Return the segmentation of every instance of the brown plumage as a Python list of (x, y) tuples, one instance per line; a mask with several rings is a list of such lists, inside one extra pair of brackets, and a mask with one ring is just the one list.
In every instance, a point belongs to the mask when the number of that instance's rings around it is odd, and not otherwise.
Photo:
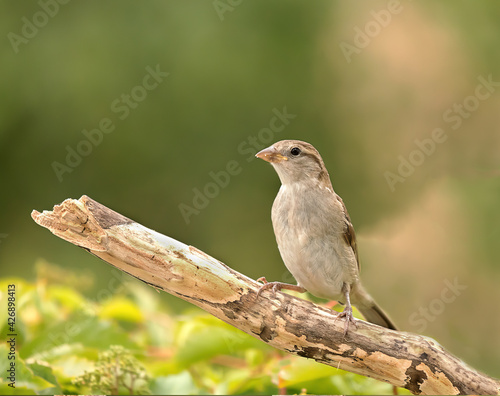
[(308, 291), (319, 297), (335, 300), (345, 305), (345, 310), (338, 316), (346, 319), (344, 334), (348, 331), (349, 323), (355, 323), (352, 314), (351, 302), (356, 306), (367, 320), (375, 324), (396, 330), (395, 325), (362, 287), (359, 277), (359, 260), (354, 229), (346, 208), (341, 198), (334, 192), (328, 172), (318, 151), (308, 143), (296, 140), (283, 140), (259, 152), (256, 156), (271, 163), (277, 172), (282, 185), (272, 207), (272, 222), (280, 253), (285, 264), (297, 281), (298, 285), (290, 285), (278, 282), (265, 283), (259, 291), (258, 295), (265, 289), (271, 288), (275, 291), (281, 289), (290, 289), (302, 292)]

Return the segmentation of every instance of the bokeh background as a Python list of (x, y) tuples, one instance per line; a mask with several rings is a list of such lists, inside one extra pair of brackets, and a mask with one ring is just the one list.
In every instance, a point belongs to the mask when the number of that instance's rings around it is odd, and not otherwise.
[[(363, 283), (403, 330), (426, 334), (479, 370), (498, 377), (500, 342), (500, 266), (500, 149), (499, 119), (500, 97), (500, 9), (495, 1), (422, 2), (252, 1), (233, 2), (171, 1), (73, 1), (51, 9), (53, 16), (43, 17), (40, 2), (1, 2), (0, 145), (0, 259), (2, 275), (33, 279), (36, 267), (43, 261), (69, 269), (83, 279), (94, 278), (85, 294), (92, 296), (112, 279), (111, 267), (38, 227), (30, 218), (31, 209), (47, 210), (67, 198), (78, 198), (84, 194), (155, 230), (201, 249), (250, 277), (292, 281), (279, 256), (270, 221), (271, 206), (280, 182), (270, 165), (251, 158), (252, 146), (262, 148), (278, 140), (291, 138), (309, 141), (319, 149), (331, 174), (334, 188), (344, 199), (358, 233)], [(75, 150), (87, 139), (81, 131), (94, 129), (108, 117), (115, 129), (58, 178), (53, 162), (65, 165), (68, 147)], [(195, 188), (202, 192), (213, 180), (210, 172), (222, 172), (234, 160), (240, 170), (189, 216), (182, 215), (181, 207), (194, 207)], [(282, 109), (296, 116), (279, 132), (262, 131)], [(169, 74), (154, 89), (140, 89), (149, 67)], [(447, 139), (420, 155), (416, 140), (428, 142), (437, 127)], [(164, 292), (160, 298), (180, 311), (187, 305)], [(141, 100), (132, 101), (126, 116), (116, 108), (132, 93)], [(391, 186), (386, 172), (399, 173), (405, 175)], [(400, 165), (409, 159), (419, 164), (412, 169)]]

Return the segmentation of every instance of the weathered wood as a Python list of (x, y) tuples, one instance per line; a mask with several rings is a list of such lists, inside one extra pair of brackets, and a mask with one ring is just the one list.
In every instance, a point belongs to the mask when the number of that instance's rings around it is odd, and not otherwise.
[(256, 295), (260, 284), (194, 247), (189, 246), (147, 228), (102, 205), (85, 195), (78, 200), (68, 199), (50, 211), (32, 212), (33, 219), (57, 236), (83, 248), (119, 269), (160, 290), (168, 292), (194, 304), (215, 316), (276, 348), (332, 366), (387, 382), (408, 389), (415, 394), (500, 394), (500, 382), (475, 370), (447, 352), (434, 340), (419, 335), (393, 331), (359, 320), (357, 328), (351, 326), (348, 335), (343, 339), (343, 320), (336, 321), (337, 312), (281, 292), (264, 291), (257, 300)]

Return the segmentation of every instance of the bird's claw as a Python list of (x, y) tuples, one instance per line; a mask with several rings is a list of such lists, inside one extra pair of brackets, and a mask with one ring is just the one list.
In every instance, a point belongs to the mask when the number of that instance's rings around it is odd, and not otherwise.
[(357, 330), (358, 326), (353, 315), (352, 311), (352, 307), (349, 305), (347, 306), (346, 306), (342, 312), (338, 314), (335, 320), (335, 321), (340, 318), (345, 318), (345, 320), (343, 338), (346, 336), (349, 328), (349, 324), (352, 323)]
[(306, 291), (306, 289), (301, 286), (297, 285), (293, 285), (285, 283), (279, 282), (268, 282), (264, 276), (256, 280), (264, 283), (259, 289), (257, 292), (257, 297), (259, 296), (262, 291), (268, 289), (272, 288), (273, 292), (275, 293), (284, 289), (295, 291), (301, 293), (307, 292)]
[(281, 290), (282, 286), (283, 285), (279, 282), (268, 282), (265, 277), (261, 277), (257, 279), (258, 282), (262, 282), (263, 284), (259, 289), (257, 292), (257, 297), (259, 297), (259, 296), (263, 290), (269, 289), (273, 288), (272, 289), (275, 294), (276, 292)]

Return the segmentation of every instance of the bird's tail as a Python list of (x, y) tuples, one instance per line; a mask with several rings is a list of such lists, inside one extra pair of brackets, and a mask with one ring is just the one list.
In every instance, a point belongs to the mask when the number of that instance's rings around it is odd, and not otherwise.
[(372, 307), (366, 307), (360, 306), (356, 308), (360, 311), (367, 321), (378, 325), (384, 327), (394, 330), (397, 330), (396, 326), (383, 310), (374, 302)]
[(398, 330), (395, 325), (385, 312), (379, 307), (373, 299), (364, 289), (360, 284), (357, 284), (351, 292), (351, 301), (362, 314), (366, 320), (374, 324), (394, 330)]

